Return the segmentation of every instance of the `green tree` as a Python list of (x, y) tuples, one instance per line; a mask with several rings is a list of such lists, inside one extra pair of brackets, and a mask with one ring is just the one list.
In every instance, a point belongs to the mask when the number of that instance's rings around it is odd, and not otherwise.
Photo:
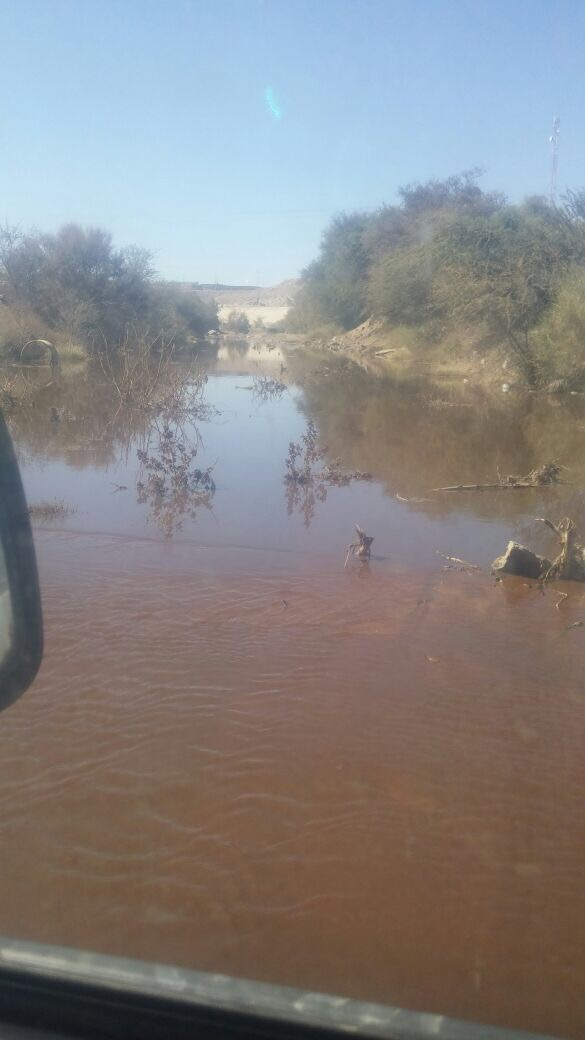
[(525, 207), (508, 207), (487, 217), (471, 215), (457, 216), (444, 226), (434, 242), (436, 269), (433, 292), (437, 304), (455, 320), (483, 324), (492, 335), (506, 341), (517, 364), (529, 383), (536, 384), (539, 378), (539, 363), (531, 343), (531, 333), (553, 302), (561, 279), (566, 272), (573, 258), (572, 233), (562, 215), (551, 207), (541, 210), (528, 203)]
[(372, 269), (368, 287), (368, 298), (371, 312), (375, 315), (384, 317), (393, 324), (416, 325), (421, 324), (433, 316), (438, 310), (438, 305), (433, 296), (432, 289), (433, 285), (434, 261), (432, 250), (426, 247), (410, 248), (382, 257)]
[(369, 218), (362, 214), (340, 215), (331, 224), (323, 236), (319, 258), (306, 269), (302, 277), (303, 286), (300, 296), (293, 309), (303, 310), (311, 317), (311, 324), (332, 323), (349, 330), (362, 322), (368, 316), (367, 279), (370, 261), (363, 239), (364, 233), (369, 223)]
[(114, 347), (123, 341), (133, 324), (144, 320), (148, 310), (153, 273), (151, 257), (148, 251), (134, 247), (114, 249), (110, 234), (98, 228), (84, 228), (70, 223), (54, 234), (31, 233), (23, 235), (6, 228), (0, 235), (0, 278), (6, 303), (13, 308), (28, 309), (52, 329), (72, 331), (89, 345), (99, 337)]

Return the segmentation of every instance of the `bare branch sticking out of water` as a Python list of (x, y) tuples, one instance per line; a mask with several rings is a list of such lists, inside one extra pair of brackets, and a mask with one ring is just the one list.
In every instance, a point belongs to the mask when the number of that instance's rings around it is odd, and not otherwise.
[(369, 560), (371, 553), (371, 546), (374, 540), (374, 536), (368, 536), (356, 523), (355, 528), (358, 535), (358, 542), (350, 543), (347, 547), (344, 569), (346, 568), (350, 558), (355, 557), (362, 561)]
[(528, 474), (524, 476), (509, 475), (503, 478), (498, 475), (498, 481), (494, 483), (476, 484), (462, 484), (431, 489), (435, 492), (451, 492), (534, 488), (548, 486), (561, 483), (560, 474), (564, 467), (553, 461), (533, 470)]
[(577, 528), (575, 522), (570, 517), (565, 517), (556, 525), (546, 518), (534, 518), (539, 522), (543, 523), (556, 534), (560, 542), (561, 550), (544, 575), (543, 580), (548, 581), (558, 579), (585, 581), (585, 549), (577, 543)]
[(183, 366), (177, 368), (174, 359), (174, 344), (156, 343), (143, 342), (131, 348), (127, 346), (112, 355), (107, 346), (97, 355), (103, 373), (108, 383), (113, 386), (120, 400), (120, 406), (137, 410), (167, 422), (182, 422), (195, 419), (206, 420), (216, 413), (202, 398), (208, 377), (194, 364), (187, 368)]
[(505, 554), (494, 561), (492, 565), (492, 572), (512, 574), (519, 576), (538, 579), (543, 586), (550, 581), (559, 579), (585, 582), (585, 548), (577, 543), (577, 526), (571, 518), (565, 516), (557, 525), (546, 518), (538, 517), (536, 521), (544, 524), (555, 533), (560, 542), (561, 550), (553, 561), (540, 556), (523, 546), (510, 541)]

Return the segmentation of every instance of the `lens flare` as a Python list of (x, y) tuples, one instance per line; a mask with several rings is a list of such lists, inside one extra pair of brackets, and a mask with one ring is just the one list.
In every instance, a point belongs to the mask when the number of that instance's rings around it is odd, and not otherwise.
[(281, 120), (283, 116), (283, 112), (274, 95), (272, 87), (268, 86), (265, 91), (265, 101), (269, 111), (275, 121)]

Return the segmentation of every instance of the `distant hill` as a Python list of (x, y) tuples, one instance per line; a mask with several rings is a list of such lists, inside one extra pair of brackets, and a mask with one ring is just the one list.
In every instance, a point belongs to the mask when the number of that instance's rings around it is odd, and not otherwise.
[(196, 292), (204, 297), (216, 299), (220, 306), (230, 306), (235, 308), (250, 307), (286, 307), (291, 304), (299, 288), (299, 279), (288, 279), (273, 287), (226, 285), (222, 284), (187, 282), (174, 282), (166, 283), (184, 292)]

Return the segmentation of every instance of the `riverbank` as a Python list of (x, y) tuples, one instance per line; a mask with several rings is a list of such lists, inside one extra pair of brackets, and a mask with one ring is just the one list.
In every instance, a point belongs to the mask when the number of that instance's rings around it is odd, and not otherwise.
[(308, 356), (344, 358), (374, 375), (382, 377), (395, 373), (401, 376), (425, 376), (442, 380), (467, 381), (486, 387), (507, 387), (527, 388), (526, 382), (515, 369), (506, 348), (485, 350), (471, 345), (472, 339), (468, 331), (432, 339), (416, 329), (391, 326), (382, 319), (369, 319), (355, 329), (348, 332), (338, 332), (330, 329), (320, 330), (313, 334), (273, 333), (273, 340), (286, 349), (300, 351)]
[(532, 385), (516, 364), (513, 354), (504, 343), (499, 345), (483, 340), (477, 329), (463, 328), (438, 331), (422, 327), (392, 326), (383, 319), (369, 318), (355, 329), (345, 332), (327, 326), (305, 334), (278, 334), (278, 340), (310, 354), (343, 357), (374, 374), (386, 375), (393, 372), (405, 376), (423, 375), (440, 380), (468, 381), (479, 386), (509, 390), (513, 388), (534, 392), (563, 393), (585, 393), (585, 372), (578, 368), (569, 373), (554, 379), (547, 377), (544, 370), (536, 385)]

